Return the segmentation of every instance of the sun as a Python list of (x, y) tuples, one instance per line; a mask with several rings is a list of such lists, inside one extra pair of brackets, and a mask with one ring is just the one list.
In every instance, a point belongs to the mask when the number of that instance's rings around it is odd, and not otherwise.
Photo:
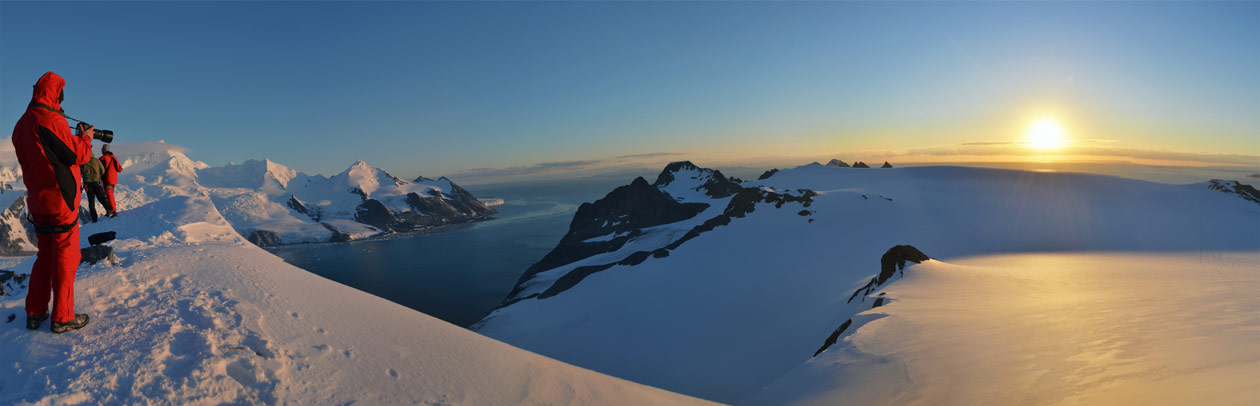
[(1025, 142), (1029, 147), (1036, 149), (1058, 149), (1065, 146), (1066, 142), (1063, 131), (1056, 121), (1048, 118), (1043, 118), (1032, 124), (1027, 131)]

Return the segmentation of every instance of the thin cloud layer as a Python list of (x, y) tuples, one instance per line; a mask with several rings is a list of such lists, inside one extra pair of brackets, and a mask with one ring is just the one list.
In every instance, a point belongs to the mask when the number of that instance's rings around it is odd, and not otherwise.
[[(1244, 154), (1179, 152), (1104, 145), (1111, 141), (1095, 140), (1093, 141), (1079, 141), (1074, 145), (1055, 151), (1054, 154), (1080, 156), (1121, 157), (1149, 160), (1194, 162), (1216, 164), (1260, 165), (1260, 156)], [(912, 149), (905, 151), (904, 155), (951, 156), (989, 156), (996, 155), (1019, 156), (1045, 156), (1047, 152), (1026, 148), (1023, 141), (1003, 141), (1001, 142), (977, 142), (954, 145)]]
[(677, 152), (657, 152), (653, 153), (646, 153), (640, 154), (622, 155), (615, 158), (622, 159), (645, 158), (652, 158), (670, 156), (674, 156), (685, 155), (685, 153)]

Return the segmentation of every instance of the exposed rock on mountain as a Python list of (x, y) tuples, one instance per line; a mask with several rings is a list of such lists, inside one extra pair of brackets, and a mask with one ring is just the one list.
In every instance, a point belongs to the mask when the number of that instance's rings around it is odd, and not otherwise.
[(577, 209), (568, 231), (555, 248), (539, 261), (526, 270), (513, 293), (519, 292), (522, 283), (540, 272), (600, 253), (615, 251), (636, 235), (638, 229), (676, 222), (693, 217), (710, 205), (702, 203), (679, 203), (658, 188), (648, 184), (642, 177), (638, 177), (631, 184), (614, 189), (603, 198), (592, 203), (584, 203)]
[(1260, 204), (1260, 191), (1252, 186), (1240, 183), (1236, 181), (1229, 181), (1214, 179), (1209, 182), (1209, 189), (1218, 190), (1230, 194), (1236, 195), (1244, 199)]
[(355, 221), (381, 229), (387, 229), (391, 230), (400, 228), (398, 220), (390, 210), (384, 206), (381, 202), (374, 199), (367, 199), (356, 207)]
[(849, 168), (850, 166), (849, 164), (837, 159), (832, 159), (825, 165), (828, 166), (845, 168)]
[(881, 167), (882, 168), (893, 168), (893, 166), (887, 161), (885, 161)]
[(775, 168), (766, 171), (758, 177), (758, 180), (763, 180), (768, 179), (773, 176), (773, 175), (779, 171), (777, 168)]
[(867, 164), (861, 161), (857, 161), (851, 166), (854, 168), (871, 168)]
[(260, 247), (267, 247), (281, 244), (282, 241), (280, 235), (274, 232), (265, 230), (254, 230), (249, 233), (247, 239), (248, 241)]

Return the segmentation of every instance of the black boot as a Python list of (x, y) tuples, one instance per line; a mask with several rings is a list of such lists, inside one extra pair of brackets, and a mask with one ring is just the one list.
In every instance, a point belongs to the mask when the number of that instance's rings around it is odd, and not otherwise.
[(85, 314), (77, 314), (74, 318), (64, 323), (52, 322), (51, 325), (51, 332), (59, 334), (74, 330), (79, 329), (87, 325), (89, 321), (89, 316)]
[(37, 330), (44, 320), (47, 320), (49, 317), (48, 313), (43, 315), (27, 315), (26, 326), (29, 330)]

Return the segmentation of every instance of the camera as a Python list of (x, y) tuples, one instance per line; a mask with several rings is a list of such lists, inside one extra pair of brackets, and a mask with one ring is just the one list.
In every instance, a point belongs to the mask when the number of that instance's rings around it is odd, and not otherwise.
[[(114, 137), (114, 133), (110, 130), (94, 129), (93, 139), (99, 140), (106, 143), (111, 143)], [(80, 122), (77, 129), (81, 134), (84, 129), (92, 126), (89, 124), (84, 122)]]

